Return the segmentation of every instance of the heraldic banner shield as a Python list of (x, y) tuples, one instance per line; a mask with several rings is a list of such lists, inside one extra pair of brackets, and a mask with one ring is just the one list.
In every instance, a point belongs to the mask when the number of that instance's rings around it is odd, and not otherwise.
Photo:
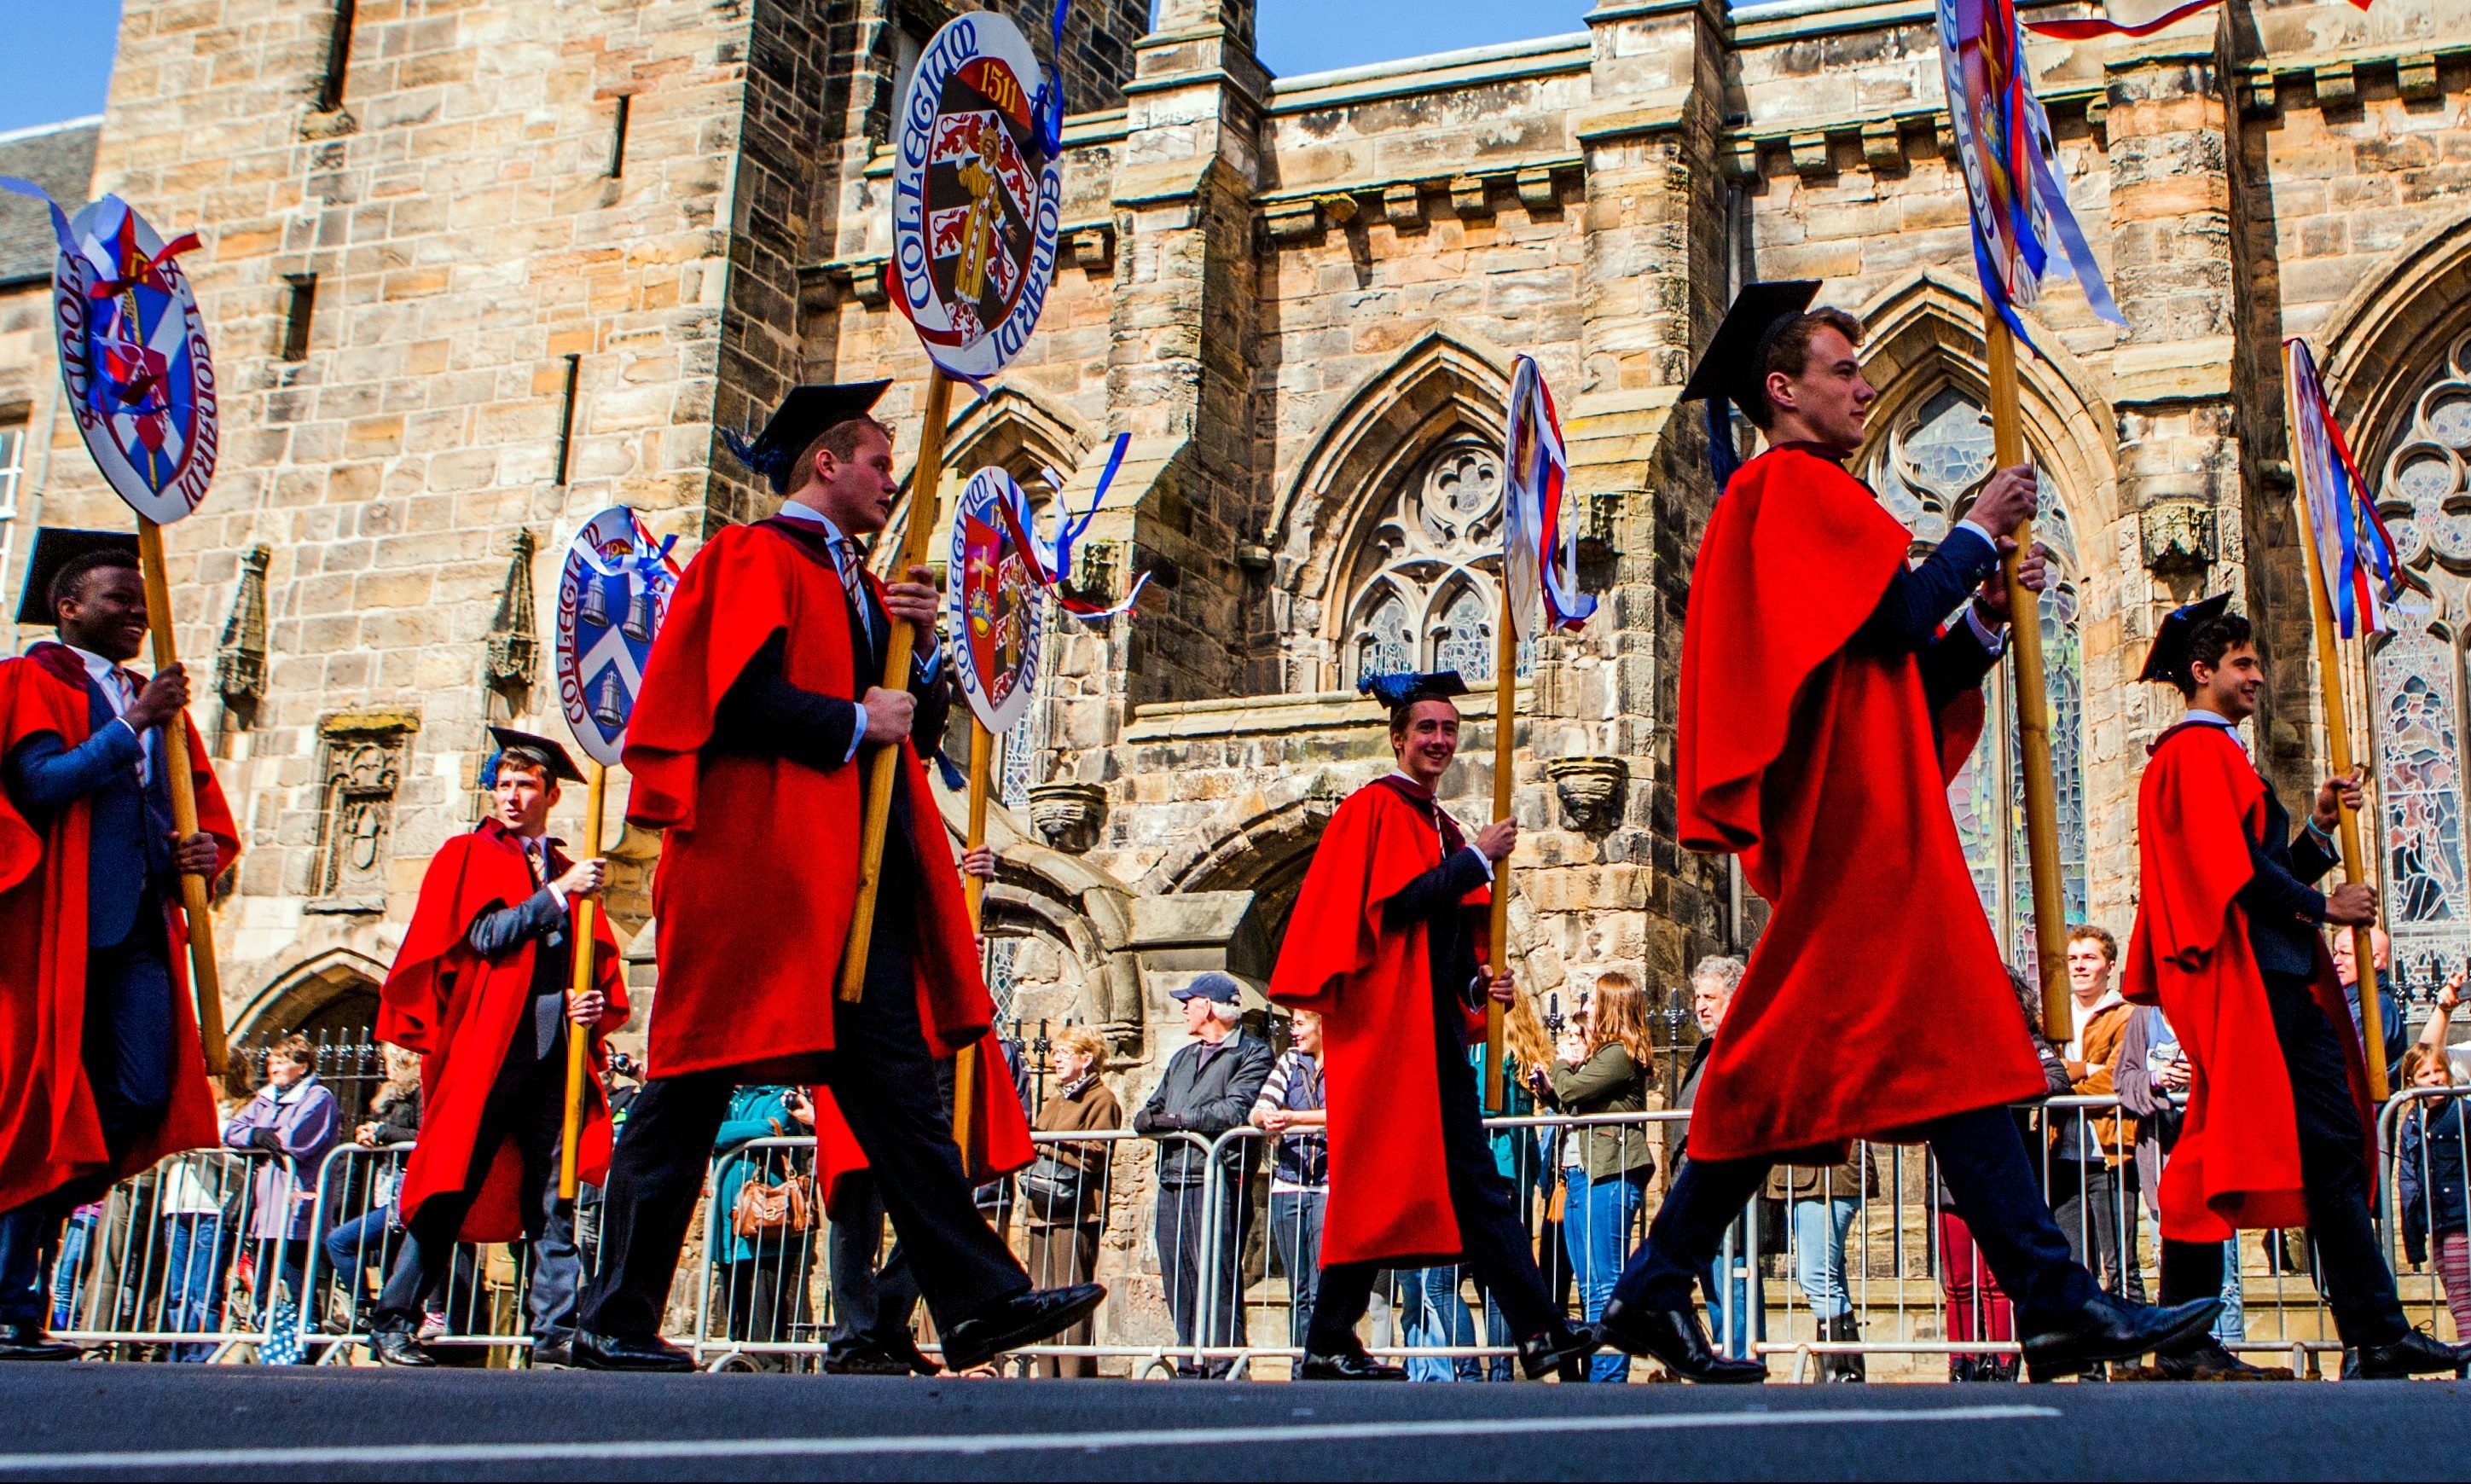
[(1518, 638), (1533, 638), (1540, 601), (1547, 629), (1577, 631), (1594, 611), (1597, 600), (1578, 587), (1577, 546), (1580, 530), (1564, 509), (1568, 462), (1557, 412), (1537, 362), (1523, 354), (1516, 358), (1505, 443), (1504, 581), (1506, 601)]
[(656, 541), (630, 508), (613, 506), (587, 522), (571, 542), (561, 570), (556, 605), (556, 671), (560, 704), (573, 735), (585, 752), (603, 766), (617, 766), (646, 663), (681, 571), (669, 553), (675, 540)]
[(958, 680), (972, 710), (990, 734), (1003, 734), (1022, 717), (1035, 693), (1043, 644), (1043, 601), (1048, 580), (1030, 533), (1027, 499), (1016, 482), (1000, 468), (986, 467), (974, 474), (960, 493), (952, 527), (948, 604)]
[(93, 459), (117, 494), (141, 516), (161, 526), (182, 520), (204, 499), (216, 466), (219, 426), (215, 377), (202, 316), (176, 255), (199, 245), (193, 233), (167, 243), (136, 211), (117, 197), (105, 197), (63, 223), (57, 206), (52, 212), (60, 246), (54, 275), (55, 328), (67, 401)]
[(1010, 22), (991, 13), (958, 15), (938, 32), (921, 58), (902, 107), (894, 178), (894, 252), (889, 271), (892, 300), (910, 320), (935, 365), (956, 379), (977, 383), (999, 372), (1031, 337), (1052, 278), (1061, 213), (1061, 160), (1039, 118), (1041, 73), (1031, 47)]

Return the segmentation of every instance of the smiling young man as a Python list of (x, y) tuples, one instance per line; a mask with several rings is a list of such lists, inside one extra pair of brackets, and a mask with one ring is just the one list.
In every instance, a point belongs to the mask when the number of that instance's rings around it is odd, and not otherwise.
[[(591, 1369), (688, 1370), (694, 1360), (656, 1333), (715, 1138), (740, 1082), (827, 1085), (866, 1158), (955, 1372), (1071, 1328), (1104, 1298), (1095, 1284), (1040, 1291), (978, 1212), (938, 1093), (934, 1062), (984, 1038), (994, 1015), (952, 850), (912, 738), (939, 736), (948, 702), (932, 638), (942, 601), (923, 567), (887, 585), (867, 571), (856, 541), (884, 529), (899, 492), (889, 431), (867, 414), (887, 383), (795, 388), (742, 457), (785, 501), (775, 518), (717, 531), (685, 570), (647, 664), (624, 759), (633, 777), (629, 821), (665, 832), (652, 889), (660, 991), (648, 1023), (648, 1070), (607, 1180), (600, 1272), (581, 1310), (575, 1358)], [(855, 907), (865, 760), (882, 746), (899, 749), (897, 781), (862, 999), (841, 1003), (835, 987)], [(883, 674), (893, 621), (914, 624), (925, 646), (908, 675)]]
[[(1860, 367), (1861, 323), (1839, 309), (1807, 311), (1816, 283), (1747, 286), (1683, 394), (1734, 402), (1765, 432), (1772, 447), (1730, 478), (1699, 548), (1683, 636), (1677, 761), (1680, 838), (1691, 849), (1741, 854), (1745, 878), (1774, 907), (1700, 1077), (1685, 1163), (1599, 1324), (1599, 1337), (1698, 1381), (1758, 1382), (1765, 1365), (1712, 1354), (1689, 1293), (1773, 1165), (1834, 1166), (1853, 1139), (1925, 1140), (2001, 1286), (2016, 1298), (2027, 1360), (2043, 1377), (2138, 1354), (2211, 1322), (2213, 1301), (2169, 1314), (2109, 1299), (2070, 1256), (2006, 1104), (2043, 1094), (2044, 1075), (1956, 834), (1945, 781), (1969, 753), (1982, 718), (1981, 681), (2000, 657), (2007, 613), (1996, 565), (2037, 499), (2031, 467), (1992, 470), (1963, 519), (1918, 567), (1907, 566), (1913, 537), (1843, 465), (1861, 447), (1873, 392)], [(1859, 943), (1865, 958), (1860, 994), (1847, 994), (1843, 955)], [(2039, 550), (2021, 564), (2029, 588), (2045, 580)]]
[[(59, 639), (0, 663), (0, 1359), (70, 1359), (77, 1352), (46, 1338), (38, 1260), (72, 1209), (174, 1151), (216, 1145), (220, 1136), (189, 993), (180, 875), (218, 875), (238, 853), (237, 832), (186, 710), (189, 681), (176, 664), (142, 681), (126, 668), (147, 640), (149, 612), (133, 535), (51, 529), (38, 534), (17, 622), (56, 624)], [(185, 728), (200, 830), (182, 838), (175, 834), (162, 727)]]
[[(592, 1036), (585, 1063), (600, 1066), (599, 1038), (624, 1025), (628, 1014), (618, 950), (604, 914), (595, 918), (595, 983), (573, 996), (571, 903), (599, 895), (606, 876), (602, 860), (570, 860), (546, 830), (562, 780), (581, 779), (566, 749), (553, 740), (496, 726), (491, 817), (443, 847), (428, 867), (405, 940), (382, 991), (376, 1038), (420, 1054), (424, 1108), (419, 1135), (395, 1202), (405, 1238), (376, 1308), (371, 1347), (384, 1365), (425, 1366), (435, 1362), (413, 1338), (428, 1301), (448, 1275), (456, 1243), (528, 1241), (531, 1270), (527, 1298), (532, 1366), (566, 1365), (582, 1270), (575, 1238), (573, 1207), (559, 1198), (568, 1035)], [(580, 1179), (599, 1185), (608, 1164), (612, 1137), (603, 1090), (595, 1076), (588, 1083), (577, 1156)]]
[[(2175, 610), (2160, 624), (2140, 678), (2173, 685), (2188, 701), (2185, 718), (2154, 741), (2139, 795), (2140, 902), (2125, 973), (2128, 999), (2158, 1005), (2179, 1037), (2192, 1072), (2182, 1128), (2163, 1170), (2159, 1198), (2163, 1301), (2220, 1291), (2225, 1240), (2241, 1228), (2307, 1228), (2317, 1252), (2316, 1277), (2347, 1352), (2344, 1378), (2391, 1378), (2458, 1368), (2471, 1359), (2471, 1346), (2447, 1345), (2409, 1326), (2370, 1215), (2376, 1156), (2362, 1052), (2355, 1037), (2336, 1032), (2350, 1016), (2319, 930), (2371, 924), (2376, 903), (2371, 886), (2349, 883), (2323, 893), (2312, 886), (2340, 860), (2333, 839), (2341, 807), (2358, 808), (2364, 793), (2356, 776), (2327, 780), (2297, 836), (2274, 790), (2254, 767), (2235, 730), (2255, 713), (2266, 675), (2247, 619), (2228, 613), (2227, 593)], [(2185, 1376), (2250, 1370), (2208, 1335), (2196, 1335), (2161, 1353), (2165, 1371)]]
[(1322, 1268), (1299, 1374), (1303, 1379), (1403, 1379), (1403, 1369), (1373, 1361), (1354, 1334), (1381, 1268), (1424, 1268), (1463, 1261), (1503, 1313), (1530, 1378), (1560, 1370), (1571, 1380), (1590, 1346), (1570, 1331), (1556, 1308), (1485, 1134), (1467, 1049), (1483, 1031), (1485, 1001), (1515, 998), (1510, 975), (1486, 976), (1475, 934), (1496, 866), (1516, 845), (1516, 822), (1500, 819), (1469, 837), (1436, 799), (1437, 785), (1456, 755), (1460, 717), (1451, 698), (1467, 689), (1455, 672), (1368, 677), (1361, 687), (1390, 707), (1389, 737), (1399, 770), (1356, 791), (1331, 815), (1300, 891), (1268, 992), (1274, 1001), (1322, 1015), (1330, 1188), (1322, 1234)]

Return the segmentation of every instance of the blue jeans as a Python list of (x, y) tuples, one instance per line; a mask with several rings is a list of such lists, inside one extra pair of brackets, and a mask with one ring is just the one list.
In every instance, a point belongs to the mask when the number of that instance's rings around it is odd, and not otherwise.
[(2221, 1342), (2233, 1343), (2245, 1340), (2244, 1304), (2238, 1238), (2225, 1239), (2224, 1258), (2224, 1283), (2221, 1291), (2224, 1307), (2212, 1330), (2213, 1335)]
[(82, 1207), (70, 1217), (60, 1242), (51, 1284), (51, 1329), (63, 1330), (72, 1329), (77, 1305), (83, 1286), (83, 1267), (97, 1223), (97, 1211)]
[[(1707, 1305), (1707, 1327), (1715, 1350), (1733, 1358), (1751, 1358), (1753, 1343), (1764, 1340), (1764, 1293), (1749, 1245), (1749, 1220), (1734, 1223), (1730, 1251), (1721, 1248), (1701, 1278)], [(1730, 1309), (1727, 1308), (1725, 1275), (1729, 1262), (1732, 1269)]]
[[(221, 1328), (223, 1289), (229, 1257), (224, 1237), (222, 1216), (204, 1213), (183, 1213), (168, 1216), (165, 1303), (166, 1328), (177, 1332), (213, 1332)], [(176, 1362), (200, 1363), (209, 1360), (217, 1348), (211, 1343), (175, 1345), (172, 1357)]]
[(394, 1208), (391, 1202), (331, 1229), (322, 1239), (323, 1254), (329, 1272), (343, 1286), (354, 1307), (375, 1300), (365, 1273), (371, 1265), (388, 1271), (401, 1239), (401, 1233), (392, 1226)]
[(1326, 1190), (1274, 1191), (1269, 1198), (1270, 1244), (1291, 1285), (1290, 1344), (1302, 1348), (1318, 1289), (1322, 1230), (1328, 1196)]
[[(1565, 1170), (1567, 1188), (1564, 1215), (1564, 1235), (1585, 1317), (1591, 1322), (1600, 1318), (1629, 1254), (1631, 1229), (1643, 1201), (1643, 1185), (1620, 1173), (1592, 1181), (1579, 1166)], [(1626, 1381), (1629, 1366), (1625, 1355), (1599, 1355), (1590, 1362), (1589, 1380), (1603, 1384)]]
[[(1407, 1345), (1411, 1348), (1472, 1347), (1477, 1343), (1474, 1318), (1459, 1292), (1461, 1271), (1456, 1264), (1401, 1271), (1398, 1274), (1403, 1293), (1401, 1307), (1406, 1319)], [(1481, 1363), (1473, 1357), (1409, 1356), (1406, 1365), (1410, 1381), (1475, 1381), (1483, 1379)]]
[(1852, 1196), (1837, 1196), (1821, 1199), (1798, 1199), (1791, 1203), (1797, 1283), (1817, 1320), (1832, 1319), (1849, 1312), (1852, 1306), (1847, 1284), (1846, 1249), (1847, 1235), (1860, 1202)]

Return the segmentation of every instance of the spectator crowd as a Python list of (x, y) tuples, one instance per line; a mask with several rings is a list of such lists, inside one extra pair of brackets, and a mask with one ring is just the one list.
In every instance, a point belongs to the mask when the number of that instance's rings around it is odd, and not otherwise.
[[(1186, 1034), (1128, 1119), (1111, 1083), (1108, 1041), (1085, 1025), (1038, 1035), (1036, 1066), (1016, 1038), (1004, 1045), (1038, 1139), (1031, 1165), (980, 1187), (978, 1205), (1043, 1287), (1085, 1282), (1126, 1258), (1153, 1262), (1166, 1336), (1134, 1348), (1107, 1318), (1081, 1324), (1024, 1363), (1026, 1375), (1098, 1376), (1100, 1343), (1160, 1352), (1181, 1377), (1228, 1377), (1246, 1349), (1299, 1348), (1316, 1290), (1330, 1179), (1321, 1019), (1309, 1010), (1264, 1018), (1234, 977), (1208, 972), (1175, 992)], [(365, 1334), (404, 1239), (392, 1207), (404, 1153), (420, 1135), (418, 1062), (389, 1048), (365, 1113), (349, 1119), (309, 1040), (293, 1034), (263, 1049), (258, 1084), (229, 1098), (221, 1156), (184, 1156), (74, 1214), (57, 1255), (51, 1287), (55, 1330), (129, 1337), (121, 1353), (188, 1363), (246, 1354), (266, 1364), (332, 1360)], [(1571, 1315), (1595, 1320), (1687, 1146), (1687, 1119), (1744, 968), (1719, 955), (1695, 964), (1666, 1014), (1629, 972), (1598, 973), (1544, 1008), (1523, 985), (1509, 1009), (1491, 1142), (1557, 1299)], [(836, 1164), (809, 1090), (776, 1085), (739, 1088), (713, 1149), (707, 1265), (685, 1312), (706, 1340), (745, 1367), (932, 1374), (931, 1331), (866, 1169)], [(1857, 1144), (1839, 1162), (1779, 1166), (1702, 1281), (1712, 1334), (1729, 1354), (1808, 1344), (1814, 1379), (1862, 1382), (1867, 1278), (1901, 1276), (1891, 1251), (1917, 1237), (1942, 1293), (1934, 1326), (1906, 1325), (1906, 1339), (1943, 1339), (1951, 1380), (2014, 1379), (2012, 1312), (1965, 1226), (1917, 1153)], [(2082, 925), (2067, 937), (2070, 1023), (2044, 1028), (2037, 991), (2014, 977), (2058, 1106), (2017, 1108), (2070, 1247), (2110, 1292), (2140, 1300), (2149, 1288), (2160, 1174), (2176, 1139), (2190, 1063), (2166, 1018), (2120, 997), (2115, 938)], [(2459, 1332), (2471, 1332), (2471, 1194), (2466, 1194), (2465, 1111), (2449, 1039), (2463, 982), (2459, 972), (2405, 1050), (2405, 1016), (2380, 979), (2379, 1010), (2398, 1055), (2389, 1167), (2403, 1256), (2432, 1278)], [(555, 1331), (592, 1257), (597, 1191), (585, 1188), (573, 1244), (459, 1249), (451, 1278), (426, 1301), (420, 1338), (460, 1340), (478, 1364), (487, 1336)], [(1392, 1271), (1368, 1320), (1373, 1349), (1405, 1353), (1411, 1380), (1509, 1380), (1509, 1334), (1492, 1297), (1458, 1265)], [(2304, 1268), (2305, 1245), (2270, 1233), (2229, 1243), (2219, 1339), (2245, 1339), (2242, 1274)], [(1629, 1380), (1633, 1361), (1608, 1351), (1590, 1362), (1588, 1381)], [(1152, 1196), (1143, 1221), (1126, 1197), (1145, 1183)], [(1464, 1071), (1484, 1088), (1481, 1046)], [(1697, 1039), (1676, 1036), (1684, 1002)]]

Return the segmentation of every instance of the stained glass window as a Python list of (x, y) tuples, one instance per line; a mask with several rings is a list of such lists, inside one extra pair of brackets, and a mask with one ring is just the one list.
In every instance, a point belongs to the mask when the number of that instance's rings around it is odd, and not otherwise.
[(2374, 666), (2380, 711), (2378, 748), (2384, 851), (2388, 867), (2389, 928), (2402, 940), (2419, 935), (2413, 930), (2459, 929), (2471, 915), (2466, 897), (2455, 657), (2451, 644), (2441, 635), (2419, 629), (2397, 636), (2379, 650)]
[(2379, 504), (2415, 582), (2402, 603), (2403, 630), (2378, 643), (2373, 657), (2377, 848), (2389, 927), (2404, 979), (2424, 995), (2465, 954), (2464, 928), (2471, 923), (2471, 887), (2467, 887), (2461, 737), (2463, 659), (2455, 631), (2471, 597), (2461, 572), (2471, 561), (2471, 335), (2449, 344), (2404, 412), (2401, 428), (2378, 440), (2384, 454), (2368, 472), (2378, 484)]
[(1433, 633), (1432, 669), (1457, 671), (1470, 682), (1494, 677), (1494, 616), (1483, 600), (1471, 586), (1462, 586), (1448, 598)]
[[(1950, 786), (1949, 797), (1963, 849), (1986, 912), (2012, 960), (2031, 955), (2034, 928), (2031, 873), (2024, 831), (2022, 769), (2014, 728), (2012, 654), (1989, 679), (1987, 724), (1976, 748)], [(1993, 467), (1991, 425), (1978, 403), (1953, 387), (1942, 387), (1891, 425), (1862, 471), (1884, 504), (1926, 547), (1943, 536)], [(2052, 765), (2065, 913), (2082, 921), (2088, 904), (2083, 745), (2083, 652), (2079, 594), (2063, 579), (2042, 597), (2039, 615), (2052, 729)], [(2052, 548), (2062, 578), (2076, 566), (2072, 526), (2056, 491), (2045, 487), (2036, 535)]]
[[(1383, 505), (1355, 558), (1348, 624), (1341, 648), (1342, 684), (1352, 687), (1362, 674), (1455, 668), (1470, 684), (1490, 681), (1494, 673), (1494, 624), (1498, 611), (1502, 494), (1498, 454), (1479, 443), (1445, 442)], [(1518, 671), (1528, 673), (1530, 645), (1520, 645)]]

